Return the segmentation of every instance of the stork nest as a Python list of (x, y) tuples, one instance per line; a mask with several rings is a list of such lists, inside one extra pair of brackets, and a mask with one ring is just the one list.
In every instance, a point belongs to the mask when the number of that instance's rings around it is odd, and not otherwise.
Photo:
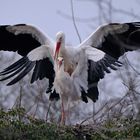
[(135, 120), (131, 118), (127, 119), (107, 120), (103, 122), (99, 123), (94, 122), (86, 125), (81, 125), (79, 124), (71, 126), (67, 126), (63, 125), (63, 126), (53, 123), (48, 123), (44, 120), (36, 119), (31, 116), (27, 116), (27, 114), (25, 114), (25, 110), (22, 108), (16, 108), (18, 109), (7, 110), (9, 111), (0, 110), (0, 139), (5, 140), (57, 140), (97, 140), (122, 139), (133, 139), (140, 138), (140, 122), (139, 120)]

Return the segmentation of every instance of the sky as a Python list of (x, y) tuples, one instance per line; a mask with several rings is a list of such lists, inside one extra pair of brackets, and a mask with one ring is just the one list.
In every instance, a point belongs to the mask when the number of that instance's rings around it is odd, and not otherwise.
[[(66, 35), (66, 42), (70, 44), (75, 45), (79, 44), (79, 40), (76, 33), (72, 20), (67, 17), (71, 16), (71, 9), (70, 0), (50, 0), (52, 1), (46, 0), (0, 0), (0, 24), (15, 24), (24, 23), (33, 25), (37, 27), (46, 34), (50, 36), (51, 38), (55, 39), (55, 34), (59, 31), (63, 31)], [(103, 20), (103, 15), (100, 15), (102, 9), (97, 6), (97, 2), (90, 2), (96, 0), (73, 0), (74, 7), (74, 12), (76, 19), (79, 18), (76, 22), (80, 35), (83, 41), (90, 33), (91, 33), (101, 24), (103, 24), (107, 21)], [(138, 21), (138, 18), (133, 16), (133, 17), (127, 15), (128, 13), (133, 14), (139, 15), (140, 11), (140, 1), (138, 0), (125, 0), (112, 0), (112, 1), (112, 5), (116, 8), (114, 9), (120, 9), (124, 11), (129, 11), (124, 14), (124, 13), (117, 12), (111, 13), (111, 22), (125, 22)], [(111, 10), (107, 8), (105, 4), (104, 3), (103, 8), (107, 10), (105, 11)], [(101, 17), (101, 21), (97, 20), (96, 21), (96, 17)], [(68, 15), (65, 18), (64, 15)], [(107, 1), (111, 1), (111, 0), (105, 0)]]
[[(63, 31), (66, 35), (66, 42), (71, 44), (76, 45), (80, 42), (75, 31), (72, 20), (68, 18), (64, 18), (60, 13), (65, 14), (69, 16), (71, 16), (71, 9), (70, 0), (38, 0), (0, 0), (0, 24), (14, 24), (23, 23), (35, 25), (45, 33), (49, 35), (50, 37), (54, 39), (55, 38), (55, 34), (59, 31)], [(83, 40), (92, 32), (95, 30), (100, 23), (96, 23), (93, 18), (98, 16), (98, 14), (100, 11), (95, 2), (90, 2), (93, 0), (86, 0), (88, 1), (82, 0), (73, 0), (75, 17), (77, 17), (86, 20), (82, 20), (82, 22), (77, 21), (77, 26), (82, 39)], [(129, 9), (133, 11), (133, 12), (137, 12), (139, 8), (140, 5), (139, 5), (137, 0), (125, 0), (113, 0), (112, 3), (116, 8), (120, 8), (124, 10)], [(132, 21), (137, 19), (131, 19), (126, 16), (120, 14), (116, 14), (115, 16), (114, 14), (112, 21), (115, 22), (121, 21), (124, 22)]]

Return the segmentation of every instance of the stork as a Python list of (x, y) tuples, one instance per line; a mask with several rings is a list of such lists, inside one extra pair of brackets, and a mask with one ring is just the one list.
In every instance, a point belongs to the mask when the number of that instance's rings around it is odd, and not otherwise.
[(110, 73), (111, 69), (116, 70), (123, 64), (117, 59), (128, 51), (132, 51), (140, 48), (140, 22), (134, 22), (130, 23), (112, 23), (101, 26), (86, 39), (80, 44), (76, 46), (65, 46), (65, 36), (63, 32), (58, 32), (56, 35), (56, 41), (54, 41), (47, 36), (44, 35), (40, 30), (33, 26), (24, 24), (10, 25), (0, 25), (0, 50), (7, 51), (13, 51), (17, 53), (23, 57), (3, 70), (0, 74), (0, 81), (1, 81), (14, 77), (7, 85), (13, 85), (19, 81), (33, 69), (33, 72), (31, 78), (31, 83), (39, 79), (48, 78), (50, 83), (46, 92), (50, 94), (50, 100), (52, 100), (60, 98), (68, 100), (74, 100), (81, 99), (87, 103), (89, 98), (95, 103), (98, 99), (99, 94), (98, 87), (98, 83), (100, 79), (104, 78), (105, 73)]

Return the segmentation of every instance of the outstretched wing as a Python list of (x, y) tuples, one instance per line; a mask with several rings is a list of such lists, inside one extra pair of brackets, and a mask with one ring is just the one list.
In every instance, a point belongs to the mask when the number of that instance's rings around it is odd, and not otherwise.
[(0, 50), (9, 51), (14, 51), (23, 56), (22, 58), (10, 66), (5, 69), (1, 72), (0, 73), (1, 78), (0, 81), (5, 80), (10, 78), (14, 76), (14, 79), (10, 82), (7, 84), (10, 85), (14, 84), (17, 82), (21, 79), (30, 71), (34, 68), (31, 80), (31, 83), (38, 79), (41, 79), (45, 77), (49, 79), (50, 83), (51, 86), (54, 78), (53, 61), (52, 57), (53, 47), (53, 42), (47, 37), (39, 30), (35, 27), (30, 25), (22, 24), (18, 24), (16, 25), (6, 25), (0, 26)]
[(133, 22), (131, 23), (127, 23), (121, 24), (117, 23), (113, 23), (106, 25), (100, 27), (93, 33), (84, 41), (79, 45), (82, 46), (90, 46), (94, 48), (96, 48), (113, 57), (117, 59), (127, 51), (131, 51), (133, 50), (140, 49), (140, 22)]
[(88, 93), (85, 94), (90, 97), (95, 102), (98, 98), (98, 90), (97, 85), (99, 80), (103, 78), (104, 78), (105, 73), (111, 73), (110, 69), (117, 70), (117, 67), (119, 67), (123, 64), (117, 60), (122, 55), (127, 51), (132, 51), (138, 49), (140, 49), (140, 22), (134, 22), (132, 23), (127, 23), (121, 24), (117, 23), (113, 23), (106, 25), (100, 27), (93, 33), (84, 41), (80, 44), (79, 48), (81, 49), (85, 49), (88, 59), (88, 88), (89, 86)]
[(51, 40), (47, 37), (39, 30), (35, 27), (30, 25), (22, 24), (18, 24), (16, 25), (4, 25), (0, 26), (0, 50), (9, 51), (17, 51), (20, 55), (24, 56), (26, 55), (32, 50), (44, 44), (48, 43), (49, 45), (53, 45), (52, 44)]

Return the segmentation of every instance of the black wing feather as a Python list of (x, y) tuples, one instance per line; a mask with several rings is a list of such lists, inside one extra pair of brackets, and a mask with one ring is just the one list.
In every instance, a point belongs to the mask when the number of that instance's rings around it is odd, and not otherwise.
[(6, 85), (12, 85), (16, 83), (20, 80), (28, 73), (29, 73), (34, 66), (35, 64), (35, 62), (33, 62), (29, 61), (26, 66), (24, 70), (15, 78), (10, 82)]
[[(104, 41), (98, 46), (95, 46), (99, 49), (103, 51), (107, 54), (117, 59), (126, 52), (128, 51), (132, 51), (138, 49), (140, 49), (140, 22), (133, 22), (131, 23), (125, 23), (128, 27), (129, 28), (125, 31), (120, 33), (115, 32), (115, 31), (112, 33), (108, 33), (108, 35), (104, 37)], [(117, 27), (117, 25), (119, 26), (120, 24), (116, 24)]]
[[(96, 102), (98, 99), (99, 93), (97, 85), (101, 75), (98, 75), (100, 74), (94, 69), (95, 63), (95, 62), (91, 60), (88, 60), (88, 89), (87, 94), (82, 88), (81, 93), (81, 97), (84, 102), (87, 103), (88, 101), (87, 97), (89, 98), (94, 102)], [(96, 71), (96, 73), (94, 72)]]
[(52, 62), (48, 59), (50, 58), (45, 58), (45, 59), (37, 61), (36, 60), (36, 65), (33, 72), (31, 82), (32, 83), (37, 80), (39, 80), (37, 79), (41, 80), (45, 77), (49, 79), (49, 88), (51, 89), (52, 86), (54, 81), (55, 73), (54, 71)]
[[(19, 55), (25, 56), (32, 50), (40, 46), (42, 44), (34, 38), (31, 33), (27, 33), (15, 35), (15, 34), (7, 30), (7, 27), (11, 26), (9, 25), (2, 25), (4, 26), (0, 26), (0, 50), (9, 51), (17, 51)], [(17, 25), (13, 25), (16, 26), (28, 26), (25, 24), (19, 24)]]
[(0, 71), (0, 76), (3, 75), (9, 74), (10, 73), (21, 67), (27, 63), (28, 61), (27, 57), (24, 57), (20, 59), (13, 64), (8, 67), (1, 72)]
[(24, 68), (24, 67), (28, 66), (29, 62), (29, 61), (17, 69), (13, 70), (15, 72), (11, 73), (13, 71), (11, 71), (3, 74), (1, 75), (9, 74), (10, 72), (11, 74), (1, 79), (0, 80), (1, 81), (6, 80), (12, 77), (21, 72)]

